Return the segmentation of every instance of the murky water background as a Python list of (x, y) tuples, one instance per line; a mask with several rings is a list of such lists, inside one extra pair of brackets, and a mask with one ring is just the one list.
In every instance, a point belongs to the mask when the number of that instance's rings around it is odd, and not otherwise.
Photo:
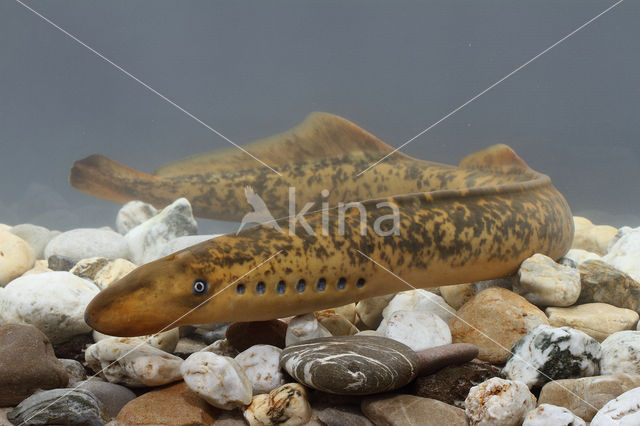
[[(285, 130), (300, 122), (310, 111), (322, 110), (346, 117), (391, 145), (397, 147), (607, 8), (612, 2), (576, 0), (507, 2), (499, 1), (467, 2), (449, 0), (424, 2), (313, 2), (305, 1), (235, 2), (121, 1), (114, 2), (28, 1), (30, 6), (240, 145)], [(71, 162), (97, 152), (144, 172), (181, 157), (228, 146), (228, 143), (14, 1), (0, 2), (0, 222), (11, 224), (29, 222), (62, 230), (86, 226), (112, 225), (119, 205), (92, 198), (71, 188), (66, 181)], [(627, 0), (408, 145), (403, 151), (417, 157), (456, 165), (462, 156), (498, 142), (507, 143), (535, 169), (549, 174), (575, 212), (603, 224), (640, 226), (640, 133), (637, 114), (640, 110), (639, 3)], [(235, 225), (200, 220), (201, 232), (233, 230)]]

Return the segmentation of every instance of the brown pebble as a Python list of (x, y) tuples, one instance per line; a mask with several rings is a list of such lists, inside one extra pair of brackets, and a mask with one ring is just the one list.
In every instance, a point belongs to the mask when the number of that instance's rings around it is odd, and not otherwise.
[(420, 359), (419, 376), (429, 375), (447, 366), (463, 364), (474, 359), (478, 355), (479, 351), (478, 347), (469, 343), (454, 343), (430, 348), (416, 353)]
[(281, 348), (285, 348), (285, 340), (287, 325), (285, 322), (278, 320), (271, 320), (267, 321), (243, 322), (236, 322), (229, 325), (226, 332), (226, 339), (234, 348), (241, 352), (257, 344), (265, 344)]

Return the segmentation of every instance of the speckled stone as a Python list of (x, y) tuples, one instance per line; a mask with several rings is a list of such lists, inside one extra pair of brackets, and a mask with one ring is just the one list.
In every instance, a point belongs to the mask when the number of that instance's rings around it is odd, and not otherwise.
[(465, 411), (470, 420), (471, 424), (486, 426), (496, 425), (505, 426), (520, 426), (527, 412), (535, 408), (536, 404), (536, 399), (523, 382), (506, 380), (499, 378), (492, 378), (472, 388), (465, 401)]
[(7, 417), (13, 424), (46, 425), (85, 425), (92, 426), (103, 425), (110, 419), (99, 399), (90, 392), (82, 389), (53, 389), (34, 394), (20, 403)]
[(526, 334), (512, 349), (513, 354), (508, 360), (502, 371), (503, 376), (508, 379), (522, 381), (530, 387), (542, 385), (551, 380), (582, 377), (598, 375), (600, 371), (598, 367), (601, 354), (600, 344), (594, 339), (581, 331), (566, 327), (555, 328), (547, 325), (540, 325)]
[(245, 350), (254, 345), (259, 344), (265, 344), (281, 348), (285, 348), (285, 339), (287, 328), (287, 324), (280, 320), (271, 320), (267, 321), (243, 322), (236, 322), (229, 325), (226, 331), (226, 338), (230, 345), (240, 352)]
[(365, 398), (360, 405), (364, 414), (376, 425), (411, 426), (468, 426), (467, 416), (463, 410), (434, 399), (423, 398), (411, 395), (387, 395)]
[(290, 320), (287, 329), (285, 341), (287, 347), (288, 346), (316, 338), (331, 337), (331, 333), (318, 321), (313, 313), (297, 316)]
[(600, 409), (591, 421), (591, 426), (631, 426), (640, 424), (640, 388), (636, 388), (628, 391), (608, 402)]
[(640, 331), (622, 331), (613, 334), (608, 337), (602, 343), (602, 355), (600, 365), (602, 374), (616, 374), (620, 373), (635, 374), (640, 374)]
[(636, 281), (640, 283), (640, 262), (637, 261), (640, 254), (640, 227), (633, 228), (627, 227), (622, 227), (611, 241), (611, 245), (608, 250), (607, 254), (603, 258), (604, 261), (627, 274)]
[(346, 336), (315, 339), (288, 347), (283, 351), (280, 362), (282, 367), (298, 381), (312, 388), (333, 394), (354, 395), (364, 395), (392, 390), (405, 385), (416, 376), (419, 366), (419, 359), (415, 352), (403, 344), (381, 337), (359, 336)]
[(254, 396), (249, 406), (243, 410), (243, 414), (250, 426), (277, 425), (290, 426), (294, 426), (306, 424), (311, 417), (311, 407), (308, 402), (306, 389), (298, 383), (289, 383), (273, 390), (267, 394), (262, 394)]
[(411, 393), (422, 397), (435, 399), (460, 408), (464, 409), (464, 401), (472, 387), (477, 385), (491, 378), (500, 376), (500, 368), (483, 361), (475, 360), (459, 366), (454, 366), (446, 367), (435, 373), (427, 376), (419, 377), (411, 384)]
[(537, 408), (528, 412), (522, 425), (523, 426), (546, 426), (550, 425), (559, 426), (586, 426), (585, 421), (578, 417), (566, 408), (548, 404), (540, 404)]
[(267, 345), (255, 345), (244, 351), (235, 357), (235, 361), (242, 367), (252, 385), (254, 395), (266, 393), (286, 383), (284, 377), (279, 365), (279, 360), (282, 350), (273, 346)]
[(116, 228), (119, 233), (124, 235), (130, 230), (151, 218), (159, 212), (151, 205), (137, 200), (136, 200), (125, 203), (120, 209), (116, 218)]
[(580, 296), (577, 303), (601, 302), (610, 304), (620, 308), (627, 308), (640, 313), (640, 284), (630, 276), (603, 261), (597, 260), (589, 260), (580, 264), (578, 268), (580, 272), (582, 289)]
[(106, 288), (116, 281), (135, 269), (136, 265), (125, 259), (109, 259), (101, 257), (83, 259), (76, 263), (70, 271), (73, 274), (90, 280), (101, 290)]

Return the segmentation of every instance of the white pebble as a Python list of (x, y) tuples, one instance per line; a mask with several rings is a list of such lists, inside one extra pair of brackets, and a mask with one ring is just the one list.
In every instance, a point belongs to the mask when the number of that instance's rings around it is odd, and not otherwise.
[(129, 231), (157, 214), (157, 210), (152, 205), (136, 200), (135, 201), (131, 201), (123, 205), (119, 211), (116, 218), (116, 228), (119, 233), (124, 235)]
[(523, 382), (500, 379), (496, 377), (485, 381), (471, 388), (465, 402), (465, 411), (472, 425), (489, 426), (516, 426), (521, 425), (527, 412), (535, 408), (536, 404), (536, 399)]
[(260, 345), (255, 345), (244, 351), (235, 357), (236, 362), (243, 368), (249, 380), (251, 381), (254, 395), (268, 392), (284, 384), (285, 380), (279, 365), (279, 360), (282, 349), (273, 346), (272, 345)]
[(69, 271), (75, 275), (91, 280), (101, 290), (106, 288), (135, 269), (136, 265), (125, 259), (108, 259), (100, 257), (93, 257), (78, 261), (74, 267)]
[(84, 228), (80, 228), (64, 232), (54, 238), (47, 244), (44, 254), (47, 259), (53, 255), (58, 255), (70, 258), (76, 262), (82, 259), (93, 257), (103, 257), (109, 259), (123, 258), (127, 260), (130, 256), (128, 246), (123, 236), (111, 230), (106, 229)]
[(537, 408), (528, 412), (522, 425), (523, 426), (546, 426), (550, 425), (559, 426), (585, 426), (586, 424), (584, 420), (577, 416), (565, 407), (561, 407), (549, 404), (540, 404)]
[(565, 255), (564, 257), (572, 260), (578, 265), (588, 260), (602, 260), (601, 256), (595, 253), (580, 249), (570, 249)]
[(36, 258), (33, 250), (29, 244), (21, 238), (8, 231), (0, 230), (0, 286), (4, 286), (14, 279), (18, 277), (33, 267)]
[(519, 278), (514, 284), (513, 291), (537, 306), (572, 306), (577, 300), (581, 291), (580, 272), (576, 269), (571, 267), (558, 264), (548, 257), (541, 254), (536, 254), (522, 262), (518, 272)]
[(40, 226), (29, 224), (20, 224), (10, 229), (10, 232), (26, 241), (32, 248), (37, 259), (44, 259), (44, 250), (49, 241), (61, 233), (58, 231), (51, 231), (48, 229)]
[(634, 388), (622, 394), (606, 403), (596, 414), (591, 421), (590, 426), (635, 426), (640, 425), (640, 388)]
[(397, 311), (412, 311), (431, 312), (438, 315), (446, 324), (452, 319), (455, 313), (455, 309), (448, 305), (442, 297), (423, 289), (416, 289), (397, 293), (384, 309), (382, 314), (384, 318), (377, 329), (383, 328), (390, 315)]
[(93, 338), (95, 342), (110, 338), (114, 338), (121, 342), (135, 345), (144, 344), (144, 343), (168, 353), (173, 353), (180, 338), (179, 328), (177, 327), (164, 332), (146, 336), (130, 337), (121, 337), (109, 336), (94, 330), (93, 333)]
[(182, 365), (181, 372), (188, 387), (212, 405), (219, 408), (227, 410), (250, 404), (252, 397), (252, 385), (242, 368), (234, 359), (217, 355), (210, 352), (196, 352), (189, 356)]
[(603, 258), (603, 260), (618, 269), (628, 274), (635, 280), (640, 282), (640, 263), (638, 260), (640, 256), (640, 227), (636, 228), (623, 227), (619, 231), (615, 241), (609, 249), (608, 253)]
[(635, 374), (640, 374), (640, 331), (627, 330), (614, 333), (609, 336), (601, 343), (602, 353), (600, 363), (601, 374), (616, 374), (620, 373)]
[(448, 326), (439, 316), (432, 312), (412, 311), (405, 311), (401, 310), (392, 313), (387, 319), (376, 331), (382, 336), (393, 339), (406, 345), (416, 351), (420, 351), (433, 347), (452, 343), (452, 338), (450, 330)]
[(286, 333), (285, 341), (285, 345), (288, 346), (308, 340), (318, 338), (332, 336), (330, 332), (323, 326), (319, 323), (313, 313), (307, 314), (295, 317), (289, 322)]

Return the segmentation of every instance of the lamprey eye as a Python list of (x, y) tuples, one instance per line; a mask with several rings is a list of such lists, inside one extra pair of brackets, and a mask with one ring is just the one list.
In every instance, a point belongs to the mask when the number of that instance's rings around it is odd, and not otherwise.
[(347, 282), (345, 278), (344, 277), (340, 277), (337, 283), (337, 287), (339, 290), (343, 290), (346, 288)]
[(206, 293), (208, 289), (208, 284), (205, 280), (201, 279), (195, 279), (193, 282), (192, 287), (193, 293), (196, 295), (202, 295)]

